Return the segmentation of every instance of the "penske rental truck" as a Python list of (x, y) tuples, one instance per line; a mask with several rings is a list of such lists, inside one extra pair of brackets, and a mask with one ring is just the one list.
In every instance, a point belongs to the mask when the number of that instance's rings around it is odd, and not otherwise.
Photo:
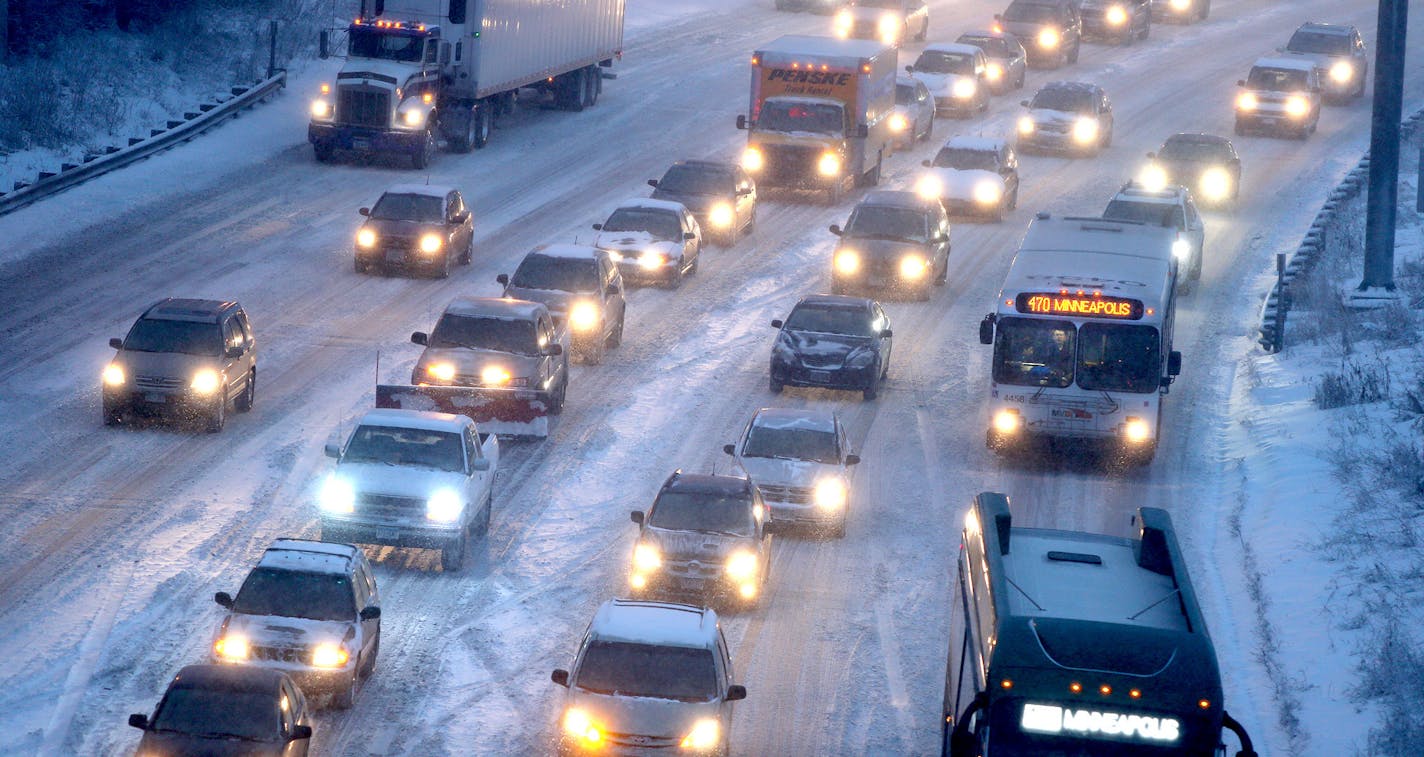
[(760, 186), (826, 191), (834, 204), (850, 184), (878, 185), (884, 159), (893, 151), (890, 118), (895, 105), (896, 50), (878, 41), (786, 35), (754, 52), (751, 61), (752, 69), (749, 113), (737, 117), (737, 127), (749, 131), (748, 143), (742, 157), (742, 166), (752, 174)]
[(488, 143), (496, 116), (511, 112), (520, 90), (547, 97), (564, 110), (577, 111), (596, 103), (605, 77), (603, 73), (622, 53), (624, 0), (562, 0), (557, 6), (520, 0), (364, 0), (348, 29), (347, 59), (333, 84), (326, 82), (312, 104), (308, 138), (320, 163), (330, 161), (338, 151), (407, 154), (416, 168), (426, 167), (442, 138), (453, 152), (467, 152)]

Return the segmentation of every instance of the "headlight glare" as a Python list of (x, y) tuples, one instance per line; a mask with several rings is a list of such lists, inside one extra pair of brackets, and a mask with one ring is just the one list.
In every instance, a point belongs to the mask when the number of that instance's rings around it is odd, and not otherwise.
[(854, 25), (854, 19), (852, 13), (847, 10), (843, 10), (836, 15), (833, 26), (837, 35), (843, 38), (848, 36)]
[(1017, 410), (1011, 409), (1003, 409), (994, 414), (992, 423), (995, 431), (1004, 435), (1008, 435), (1016, 433), (1023, 425), (1021, 416)]
[(920, 197), (926, 200), (938, 200), (942, 198), (944, 191), (944, 185), (942, 180), (933, 175), (924, 175), (916, 182), (915, 191)]
[(1191, 6), (1192, 0), (1170, 0), (1170, 5), (1173, 10), (1180, 11), (1185, 11)]
[(586, 712), (577, 708), (570, 708), (565, 714), (563, 721), (563, 727), (566, 733), (591, 746), (601, 744), (603, 740), (602, 730), (597, 726)]
[(1098, 139), (1099, 125), (1096, 119), (1085, 117), (1081, 117), (1073, 124), (1073, 136), (1075, 140), (1081, 144), (1088, 144)]
[(924, 258), (918, 255), (908, 255), (901, 259), (899, 266), (900, 275), (904, 278), (914, 280), (922, 278), (926, 273), (928, 269), (928, 263)]
[(371, 228), (359, 228), (356, 238), (357, 245), (364, 249), (370, 249), (375, 247), (378, 239), (376, 232)]
[(1186, 262), (1189, 258), (1191, 251), (1191, 246), (1188, 240), (1181, 238), (1177, 238), (1172, 244), (1171, 250), (1174, 257), (1180, 262)]
[(765, 160), (764, 155), (758, 147), (752, 146), (748, 146), (744, 151), (742, 155), (741, 164), (744, 169), (750, 172), (757, 172), (763, 169), (765, 164)]
[(463, 508), (459, 495), (453, 489), (439, 489), (428, 497), (426, 508), (426, 515), (429, 520), (442, 523), (452, 523), (458, 519)]
[(734, 552), (728, 557), (725, 568), (727, 575), (734, 580), (746, 580), (756, 575), (758, 567), (758, 558), (754, 553), (746, 550), (739, 550)]
[(650, 270), (657, 268), (665, 264), (668, 259), (666, 255), (655, 251), (650, 250), (642, 253), (639, 258), (639, 263), (642, 268)]
[(323, 485), (320, 496), (320, 505), (323, 510), (334, 513), (350, 513), (354, 511), (356, 493), (353, 485), (345, 479), (333, 475), (328, 477)]
[(696, 722), (692, 730), (681, 742), (681, 748), (699, 751), (710, 751), (717, 747), (720, 737), (720, 727), (717, 721), (709, 718), (705, 718)]
[(951, 86), (951, 95), (957, 99), (966, 99), (975, 96), (978, 87), (972, 79), (964, 78), (957, 78)]
[(1046, 28), (1041, 30), (1037, 36), (1037, 41), (1040, 47), (1047, 49), (1051, 49), (1057, 47), (1060, 41), (1060, 34), (1056, 29)]
[(1018, 132), (1022, 135), (1032, 135), (1035, 131), (1036, 125), (1032, 117), (1026, 115), (1019, 118), (1017, 125)]
[(439, 235), (432, 233), (427, 233), (421, 237), (419, 243), (420, 249), (423, 253), (430, 254), (438, 252), (442, 247), (444, 243), (443, 239)]
[(321, 99), (312, 101), (310, 110), (313, 118), (320, 119), (330, 118), (332, 109), (330, 103)]
[(1354, 69), (1350, 62), (1346, 61), (1338, 61), (1331, 66), (1329, 70), (1329, 78), (1337, 84), (1345, 84), (1351, 81), (1354, 75)]
[(1230, 175), (1225, 169), (1213, 167), (1203, 173), (1200, 184), (1201, 193), (1206, 199), (1215, 201), (1227, 198), (1231, 191), (1232, 180)]
[(1167, 173), (1163, 167), (1154, 163), (1146, 166), (1140, 174), (1137, 181), (1147, 190), (1155, 192), (1164, 190), (1166, 188), (1168, 181)]
[(1121, 26), (1126, 23), (1128, 19), (1126, 11), (1122, 6), (1114, 5), (1108, 9), (1105, 16), (1106, 20), (1110, 25), (1117, 26)]
[(508, 383), (512, 380), (512, 376), (508, 370), (502, 367), (496, 366), (487, 366), (481, 372), (481, 383), (485, 385), (503, 385)]
[(1306, 116), (1309, 111), (1309, 104), (1305, 97), (1298, 95), (1291, 95), (1285, 102), (1285, 110), (1288, 115), (1292, 117), (1299, 118)]
[(711, 226), (718, 229), (726, 229), (732, 227), (735, 221), (735, 212), (733, 206), (727, 202), (719, 202), (711, 207), (708, 213), (708, 221)]
[(595, 330), (600, 322), (600, 315), (598, 307), (594, 302), (582, 301), (574, 304), (569, 311), (569, 322), (573, 330), (583, 332)]
[(456, 370), (453, 364), (449, 363), (434, 363), (427, 366), (426, 372), (430, 377), (440, 381), (448, 382), (453, 381), (456, 375)]
[(1259, 103), (1258, 97), (1252, 92), (1242, 92), (1237, 98), (1236, 105), (1239, 110), (1249, 111), (1254, 110), (1258, 107)]
[(845, 482), (836, 478), (827, 478), (817, 482), (814, 491), (814, 500), (817, 507), (827, 510), (839, 510), (845, 506), (848, 498), (847, 488)]
[(419, 109), (406, 110), (403, 117), (403, 121), (406, 126), (412, 128), (421, 126), (425, 121), (425, 114)]
[(975, 184), (972, 191), (975, 202), (981, 205), (993, 205), (1000, 202), (1002, 195), (1002, 191), (1000, 186), (997, 182), (985, 179)]
[(663, 564), (659, 550), (651, 544), (639, 542), (635, 547), (633, 555), (633, 563), (635, 570), (641, 573), (649, 573), (659, 570)]
[(1123, 432), (1126, 439), (1131, 443), (1138, 444), (1148, 441), (1151, 436), (1151, 430), (1148, 424), (1145, 420), (1135, 417), (1128, 417), (1123, 428)]
[(194, 376), (191, 382), (191, 387), (196, 393), (206, 395), (215, 393), (219, 389), (220, 383), (220, 379), (216, 371), (212, 369), (204, 369), (197, 372)]
[(889, 124), (892, 131), (899, 133), (906, 131), (909, 126), (909, 122), (905, 115), (897, 112), (890, 117)]
[(1004, 76), (1004, 70), (1002, 65), (998, 63), (989, 63), (986, 68), (986, 76), (989, 81), (998, 81)]
[(214, 649), (216, 656), (222, 661), (244, 661), (248, 659), (250, 654), (249, 642), (243, 636), (229, 635), (220, 638), (215, 642)]
[(852, 275), (858, 272), (860, 265), (860, 254), (854, 250), (844, 249), (837, 252), (834, 259), (834, 266), (837, 272), (844, 275)]
[(341, 646), (337, 644), (324, 643), (318, 645), (313, 649), (311, 661), (313, 666), (323, 668), (338, 668), (344, 666), (349, 659), (349, 653)]
[(115, 363), (111, 363), (105, 367), (102, 373), (102, 379), (104, 384), (108, 386), (115, 387), (123, 385), (127, 381), (123, 368)]
[(818, 162), (818, 171), (823, 176), (831, 177), (839, 175), (841, 171), (841, 160), (839, 156), (831, 152), (827, 152), (822, 154)]

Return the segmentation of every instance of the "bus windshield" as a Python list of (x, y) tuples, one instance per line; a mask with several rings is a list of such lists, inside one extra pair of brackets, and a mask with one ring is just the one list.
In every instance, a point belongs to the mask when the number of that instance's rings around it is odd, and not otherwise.
[(998, 320), (993, 359), (993, 380), (997, 383), (1024, 386), (1066, 388), (1073, 383), (1076, 332), (1073, 322), (1005, 317)]
[(1089, 323), (1082, 326), (1078, 334), (1078, 351), (1077, 382), (1082, 389), (1143, 393), (1155, 392), (1160, 388), (1161, 366), (1161, 350), (1158, 330), (1153, 326), (1110, 323)]

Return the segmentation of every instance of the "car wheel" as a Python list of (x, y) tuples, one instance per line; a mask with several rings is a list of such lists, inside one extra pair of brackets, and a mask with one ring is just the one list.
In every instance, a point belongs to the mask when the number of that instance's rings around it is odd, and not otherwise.
[(335, 709), (344, 710), (349, 709), (353, 706), (355, 697), (356, 690), (358, 686), (359, 675), (354, 671), (349, 682), (349, 683), (338, 690), (333, 692), (331, 696), (331, 704)]
[(876, 383), (873, 383), (862, 390), (863, 399), (868, 401), (877, 399), (878, 395), (878, 387)]
[(664, 283), (664, 288), (671, 290), (679, 289), (685, 275), (682, 261), (680, 259), (679, 263), (668, 276)]
[(463, 265), (470, 265), (472, 261), (474, 245), (473, 238), (471, 234), (471, 238), (465, 249), (462, 253), (459, 259), (459, 263)]
[(837, 539), (841, 539), (845, 537), (848, 517), (848, 513), (844, 511), (836, 523), (830, 530), (830, 537)]
[(227, 405), (227, 386), (224, 385), (219, 391), (213, 407), (208, 414), (206, 424), (206, 431), (209, 433), (216, 433), (221, 431), (225, 425), (225, 421)]
[(380, 638), (378, 633), (376, 638), (373, 643), (371, 651), (367, 656), (362, 659), (361, 676), (364, 678), (369, 677), (374, 671), (378, 657), (380, 648)]
[(453, 542), (442, 547), (440, 553), (440, 559), (442, 571), (447, 572), (457, 572), (463, 567), (464, 557), (468, 547), (468, 534), (461, 530), (459, 537)]
[(369, 269), (369, 265), (358, 257), (354, 259), (354, 271), (359, 274), (365, 274)]
[(476, 533), (480, 538), (487, 537), (490, 530), (492, 515), (492, 495), (487, 495), (482, 514), (477, 525)]
[(621, 315), (613, 332), (606, 338), (606, 345), (611, 348), (615, 348), (621, 345), (625, 320), (625, 316)]
[(450, 254), (448, 249), (442, 253), (442, 257), (439, 266), (435, 268), (434, 273), (435, 277), (443, 279), (449, 277), (450, 273)]
[(588, 365), (596, 365), (601, 364), (606, 341), (594, 339), (590, 345), (581, 350), (583, 362)]
[(1018, 77), (1016, 82), (1015, 89), (1022, 89), (1025, 85), (1026, 75), (1026, 71), (1021, 70)]
[(412, 154), (412, 167), (417, 170), (422, 170), (429, 166), (432, 161), (434, 155), (436, 142), (434, 132), (428, 128), (425, 131), (425, 136), (420, 150)]
[(255, 370), (249, 372), (247, 381), (242, 394), (234, 401), (234, 409), (241, 414), (251, 410), (255, 402), (255, 387), (256, 375)]
[(948, 273), (948, 256), (946, 255), (942, 269), (934, 279), (934, 284), (937, 286), (942, 286), (947, 283)]
[(116, 426), (121, 424), (122, 420), (122, 411), (106, 402), (103, 406), (102, 416), (104, 425), (109, 426)]
[(562, 413), (567, 391), (568, 364), (564, 364), (564, 379), (560, 384), (556, 393), (549, 395), (546, 399), (547, 410), (549, 415), (559, 415)]
[(483, 101), (476, 107), (474, 115), (475, 122), (475, 129), (473, 145), (476, 149), (483, 149), (490, 140), (495, 107), (493, 103), (488, 101)]
[(315, 160), (319, 163), (329, 163), (334, 159), (335, 149), (330, 144), (316, 143), (314, 146), (314, 154)]
[(779, 381), (773, 376), (769, 380), (769, 390), (774, 394), (781, 394), (784, 388), (784, 383)]
[(1079, 60), (1081, 44), (1081, 40), (1075, 44), (1073, 50), (1067, 59), (1068, 63), (1076, 64)]

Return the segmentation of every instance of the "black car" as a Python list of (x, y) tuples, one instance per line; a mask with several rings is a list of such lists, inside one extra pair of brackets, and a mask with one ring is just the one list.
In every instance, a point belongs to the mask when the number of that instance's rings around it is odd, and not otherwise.
[(1044, 68), (1057, 68), (1065, 64), (1077, 63), (1081, 47), (1082, 18), (1077, 0), (1013, 0), (1003, 13), (996, 15), (994, 31), (1011, 33), (1021, 41), (1026, 49), (1028, 66)]
[(832, 258), (832, 291), (838, 295), (854, 289), (879, 289), (908, 294), (922, 300), (929, 298), (932, 286), (943, 285), (947, 279), (950, 244), (950, 225), (946, 210), (940, 202), (906, 191), (879, 190), (869, 192), (854, 208), (844, 229), (834, 224), (830, 226), (831, 233), (841, 238)]
[(1365, 92), (1368, 79), (1370, 57), (1360, 32), (1354, 25), (1309, 22), (1299, 27), (1281, 51), (1306, 58), (1314, 62), (1319, 72), (1324, 96), (1328, 103), (1341, 104), (1362, 96)]
[(607, 349), (621, 345), (626, 315), (626, 297), (622, 274), (608, 252), (594, 247), (569, 244), (550, 244), (537, 246), (522, 260), (512, 276), (500, 274), (495, 278), (504, 288), (503, 297), (544, 303), (556, 321), (567, 321), (574, 350), (585, 363), (598, 365)]
[(452, 259), (461, 264), (470, 264), (474, 245), (472, 216), (459, 192), (451, 187), (408, 184), (391, 186), (372, 208), (361, 208), (359, 213), (368, 218), (356, 233), (354, 265), (358, 274), (374, 267), (422, 270), (442, 278), (449, 276)]
[(1178, 133), (1169, 137), (1157, 152), (1146, 154), (1151, 162), (1144, 171), (1143, 181), (1150, 186), (1179, 184), (1190, 188), (1194, 196), (1205, 204), (1220, 205), (1236, 200), (1239, 195), (1241, 179), (1241, 161), (1230, 140), (1224, 137), (1200, 133)]
[(1081, 5), (1082, 23), (1082, 36), (1086, 39), (1129, 45), (1134, 41), (1147, 39), (1150, 33), (1152, 14), (1150, 0), (1083, 0)]
[(871, 299), (834, 295), (811, 295), (801, 299), (784, 322), (778, 319), (770, 324), (780, 330), (771, 354), (769, 387), (773, 393), (780, 393), (785, 386), (814, 387), (859, 390), (867, 400), (876, 398), (880, 384), (887, 376), (893, 337), (888, 317), (879, 303)]
[(1211, 0), (1151, 0), (1153, 16), (1154, 20), (1158, 20), (1185, 24), (1194, 21), (1204, 21), (1209, 17)]
[(302, 757), (308, 754), (308, 745), (313, 733), (306, 699), (291, 678), (279, 671), (238, 665), (200, 664), (184, 666), (171, 682), (152, 715), (130, 714), (129, 725), (145, 731), (136, 753), (145, 757), (179, 757), (191, 755), (210, 757)]
[(755, 183), (746, 171), (739, 166), (711, 161), (687, 160), (674, 163), (661, 178), (648, 180), (648, 184), (654, 188), (652, 198), (678, 202), (687, 207), (707, 234), (726, 246), (732, 244), (743, 234), (751, 232), (755, 224), (757, 195)]

